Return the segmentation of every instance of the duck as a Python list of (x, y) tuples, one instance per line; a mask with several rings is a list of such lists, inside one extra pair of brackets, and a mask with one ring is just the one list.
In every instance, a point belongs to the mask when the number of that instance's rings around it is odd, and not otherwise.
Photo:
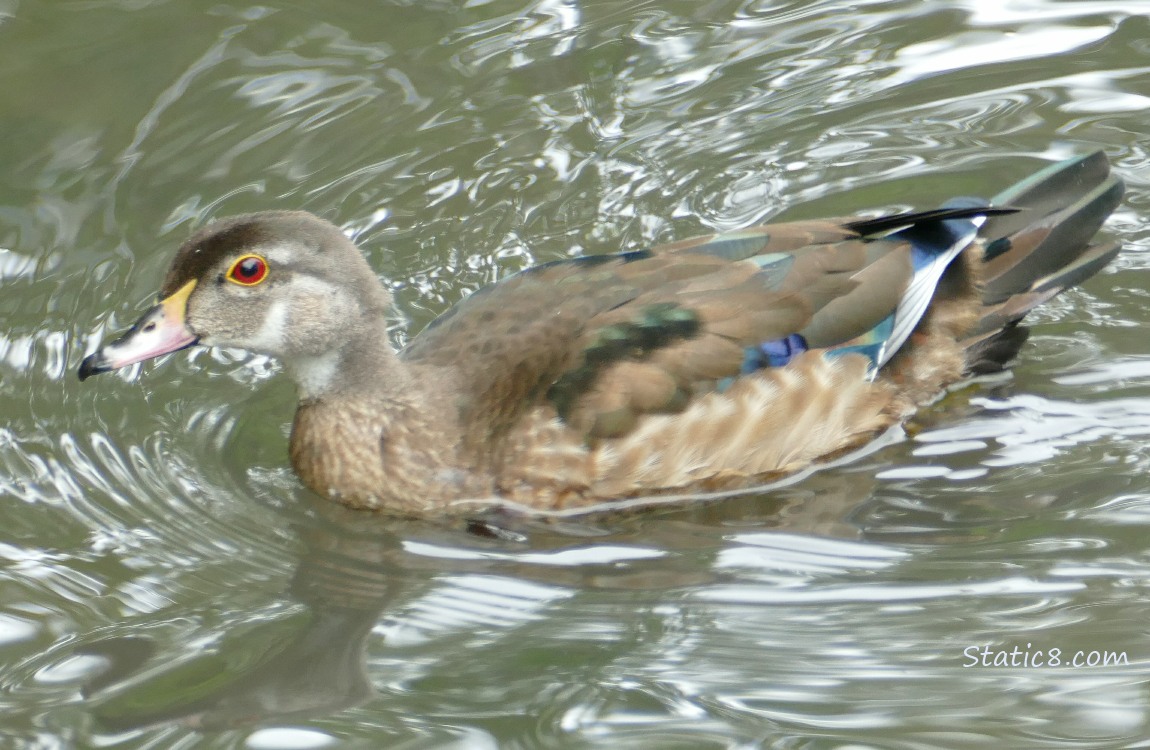
[(474, 512), (476, 502), (499, 502), (540, 512), (567, 512), (621, 500), (739, 490), (822, 465), (858, 450), (964, 379), (1007, 369), (1028, 336), (1023, 320), (1033, 308), (1097, 273), (1117, 255), (1120, 244), (1095, 237), (1125, 191), (1102, 150), (1047, 165), (989, 200), (960, 197), (929, 210), (772, 223), (646, 248), (543, 262), (479, 289), (431, 322), (399, 351), (391, 346), (388, 325), (392, 296), (352, 240), (337, 225), (307, 212), (275, 210), (221, 218), (197, 230), (179, 247), (160, 288), (159, 299), (126, 333), (89, 354), (79, 366), (80, 380), (193, 346), (236, 347), (277, 358), (297, 386), (299, 399), (289, 439), (290, 461), (301, 482), (318, 495), (353, 508), (405, 516), (432, 516)]

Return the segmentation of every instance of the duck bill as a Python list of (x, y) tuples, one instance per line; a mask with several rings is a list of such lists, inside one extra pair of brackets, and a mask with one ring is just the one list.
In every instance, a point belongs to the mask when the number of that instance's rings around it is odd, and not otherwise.
[(149, 310), (127, 331), (119, 338), (101, 347), (82, 361), (78, 373), (81, 381), (93, 375), (117, 369), (191, 346), (199, 340), (186, 323), (187, 301), (196, 284), (193, 279)]

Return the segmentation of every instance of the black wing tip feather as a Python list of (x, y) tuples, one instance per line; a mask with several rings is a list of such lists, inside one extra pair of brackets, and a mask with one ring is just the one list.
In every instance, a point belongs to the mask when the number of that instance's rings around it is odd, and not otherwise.
[(1023, 325), (1012, 324), (967, 344), (965, 351), (966, 376), (988, 375), (1004, 371), (1017, 356), (1021, 348), (1029, 338), (1029, 328)]
[(986, 206), (942, 208), (923, 211), (894, 214), (872, 218), (859, 219), (845, 223), (844, 226), (864, 237), (884, 234), (915, 225), (946, 220), (996, 216), (1017, 213), (1020, 209), (1009, 207), (984, 205)]

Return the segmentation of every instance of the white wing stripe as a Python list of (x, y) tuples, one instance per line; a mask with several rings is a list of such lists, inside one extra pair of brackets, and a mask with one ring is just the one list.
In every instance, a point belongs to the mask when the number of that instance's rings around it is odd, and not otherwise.
[(938, 283), (949, 264), (964, 250), (970, 245), (986, 217), (975, 217), (970, 220), (970, 228), (961, 235), (952, 246), (915, 274), (901, 298), (895, 312), (895, 318), (891, 335), (883, 347), (878, 363), (880, 367), (890, 360), (906, 341), (925, 313), (931, 302)]

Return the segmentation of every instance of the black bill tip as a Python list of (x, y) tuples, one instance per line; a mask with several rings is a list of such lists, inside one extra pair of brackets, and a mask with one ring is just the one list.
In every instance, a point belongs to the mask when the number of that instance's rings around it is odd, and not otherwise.
[(92, 376), (114, 369), (103, 356), (101, 352), (97, 352), (90, 355), (83, 360), (78, 370), (78, 377), (81, 382)]

